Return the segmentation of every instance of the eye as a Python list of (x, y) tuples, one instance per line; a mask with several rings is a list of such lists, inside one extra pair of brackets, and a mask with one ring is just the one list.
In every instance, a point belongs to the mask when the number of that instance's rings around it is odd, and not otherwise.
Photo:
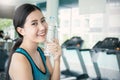
[(44, 19), (42, 19), (41, 22), (42, 23), (46, 22), (46, 20)]
[(36, 25), (35, 26), (39, 24), (37, 22), (33, 22), (32, 25)]

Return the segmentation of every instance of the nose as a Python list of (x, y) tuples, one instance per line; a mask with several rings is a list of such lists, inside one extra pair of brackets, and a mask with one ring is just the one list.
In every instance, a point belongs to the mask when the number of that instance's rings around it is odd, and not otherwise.
[(40, 23), (38, 27), (40, 31), (41, 30), (45, 30), (46, 29), (46, 25)]

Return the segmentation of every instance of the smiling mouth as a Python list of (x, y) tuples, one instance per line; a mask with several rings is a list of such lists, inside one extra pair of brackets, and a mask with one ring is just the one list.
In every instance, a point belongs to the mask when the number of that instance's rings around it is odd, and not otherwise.
[(41, 37), (46, 36), (46, 32), (44, 31), (45, 32), (38, 33), (37, 36), (43, 36)]

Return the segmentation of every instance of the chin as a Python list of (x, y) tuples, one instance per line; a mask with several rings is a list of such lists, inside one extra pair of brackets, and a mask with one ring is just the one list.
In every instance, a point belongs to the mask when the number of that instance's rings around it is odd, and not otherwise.
[(37, 42), (41, 43), (45, 42), (45, 39), (42, 39)]

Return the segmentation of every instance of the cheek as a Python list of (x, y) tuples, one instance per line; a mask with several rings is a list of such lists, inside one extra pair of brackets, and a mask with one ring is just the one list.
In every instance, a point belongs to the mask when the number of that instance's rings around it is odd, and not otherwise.
[(35, 33), (34, 29), (27, 28), (25, 31), (25, 35), (28, 36), (32, 36), (34, 33), (35, 35)]

